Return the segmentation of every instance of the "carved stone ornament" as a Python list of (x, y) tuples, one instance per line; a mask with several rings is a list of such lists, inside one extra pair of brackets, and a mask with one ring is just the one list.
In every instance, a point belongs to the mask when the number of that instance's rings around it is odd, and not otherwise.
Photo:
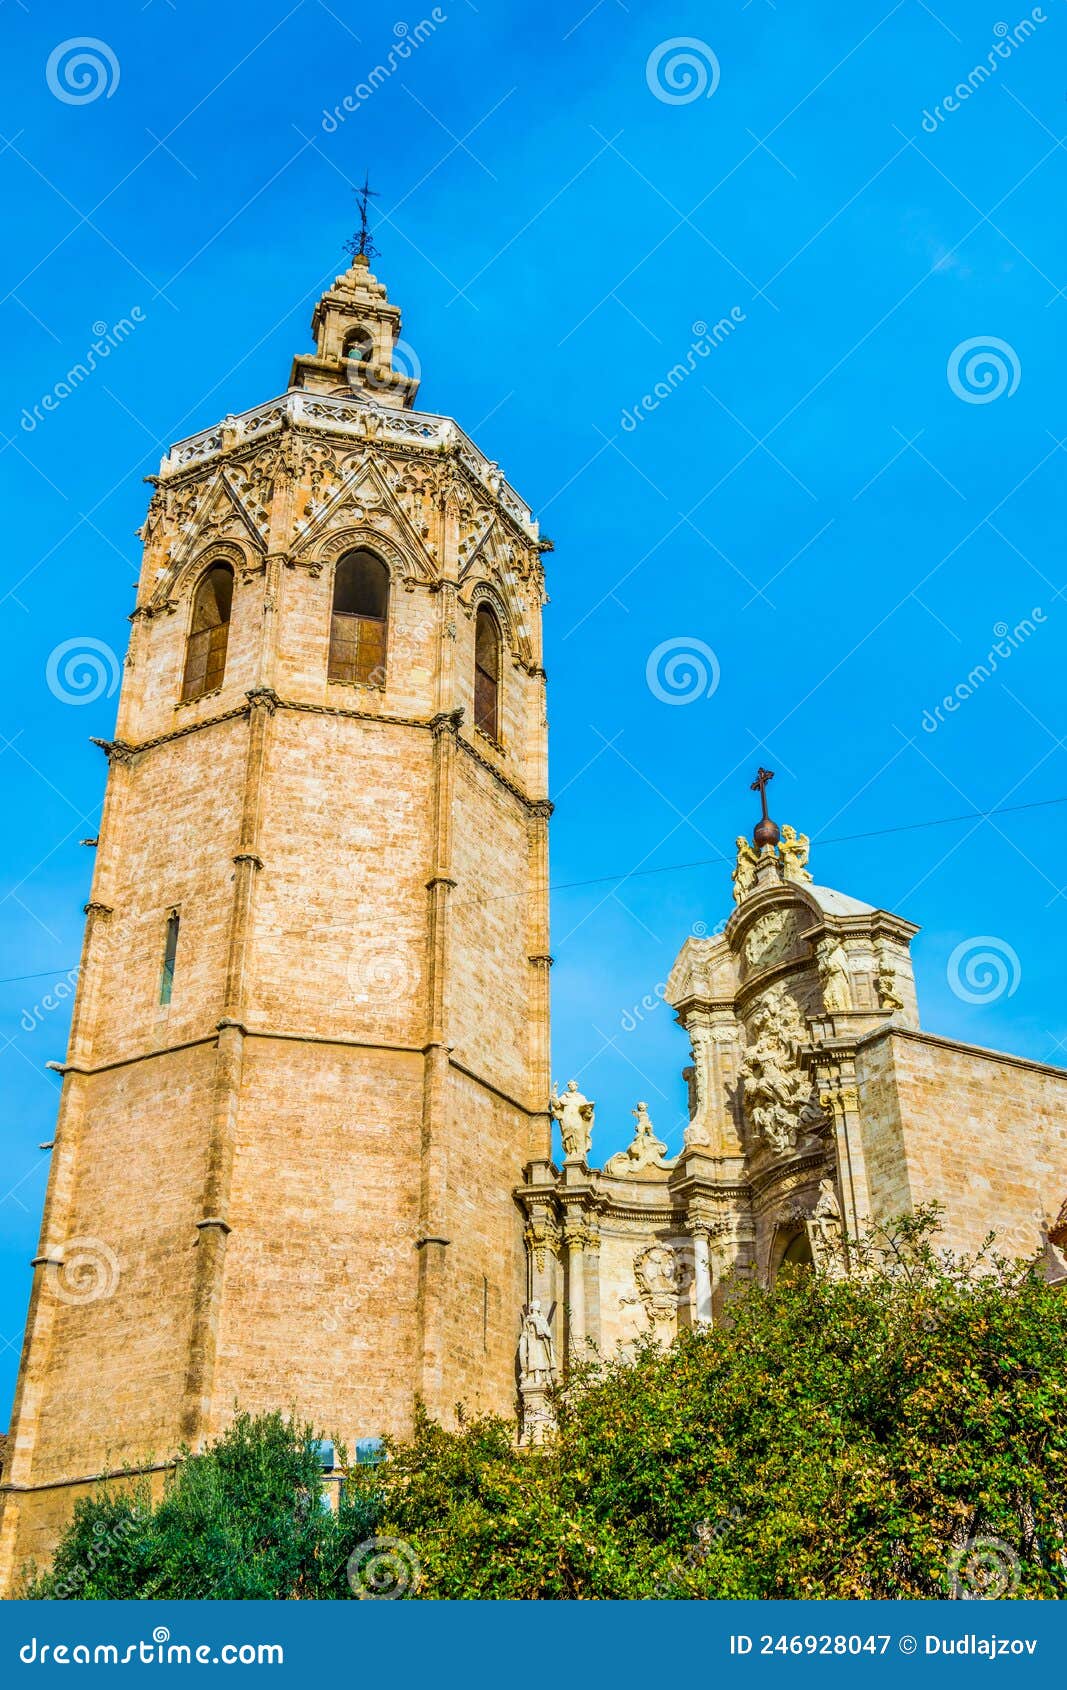
[(665, 1161), (667, 1153), (667, 1145), (657, 1138), (645, 1102), (639, 1102), (633, 1112), (635, 1119), (634, 1138), (626, 1150), (612, 1155), (605, 1164), (604, 1172), (613, 1176), (637, 1173), (647, 1169), (662, 1169), (671, 1165)]
[(668, 1342), (674, 1331), (682, 1279), (676, 1251), (664, 1244), (656, 1243), (641, 1251), (635, 1258), (633, 1271), (637, 1289), (637, 1297), (625, 1297), (620, 1301), (632, 1303), (639, 1300), (644, 1309), (651, 1330), (659, 1342)]
[(889, 948), (881, 947), (878, 952), (877, 961), (876, 986), (880, 1007), (894, 1011), (901, 1010), (905, 1007), (896, 966), (896, 960)]
[(753, 970), (764, 969), (785, 958), (795, 942), (797, 929), (794, 917), (787, 910), (771, 910), (757, 920), (744, 940), (744, 957), (749, 968)]
[(848, 1270), (844, 1225), (833, 1178), (828, 1175), (821, 1180), (817, 1199), (811, 1217), (805, 1223), (815, 1269), (831, 1278), (844, 1278)]
[(845, 1112), (859, 1110), (859, 1093), (856, 1085), (843, 1085), (834, 1090), (827, 1089), (819, 1093), (819, 1104), (824, 1111), (835, 1109)]
[(850, 975), (844, 948), (838, 940), (832, 938), (820, 942), (817, 952), (817, 963), (820, 982), (822, 989), (824, 1010), (828, 1013), (849, 1011), (853, 1006)]
[(534, 1215), (529, 1218), (524, 1233), (524, 1239), (527, 1249), (533, 1257), (539, 1274), (544, 1271), (547, 1251), (557, 1255), (559, 1247), (559, 1230), (555, 1222), (549, 1215)]
[(812, 1079), (799, 1067), (798, 1052), (808, 1039), (796, 1005), (780, 986), (767, 993), (751, 1018), (748, 1042), (738, 1070), (745, 1121), (754, 1139), (781, 1155), (794, 1151), (803, 1132), (818, 1124), (824, 1117), (813, 1097)]

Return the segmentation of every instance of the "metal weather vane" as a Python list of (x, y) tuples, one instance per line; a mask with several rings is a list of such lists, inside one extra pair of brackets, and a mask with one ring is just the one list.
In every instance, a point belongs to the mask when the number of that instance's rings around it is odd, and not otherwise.
[(365, 180), (363, 186), (354, 190), (359, 205), (360, 227), (358, 234), (354, 234), (345, 244), (344, 250), (353, 257), (362, 256), (368, 260), (380, 255), (371, 238), (368, 219), (369, 199), (378, 196), (376, 191), (369, 189), (369, 173), (365, 173)]

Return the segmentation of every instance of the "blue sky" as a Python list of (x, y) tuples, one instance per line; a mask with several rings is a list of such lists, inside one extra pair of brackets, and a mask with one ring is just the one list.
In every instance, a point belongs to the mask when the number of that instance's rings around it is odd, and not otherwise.
[[(1067, 796), (1060, 701), (1064, 654), (1062, 355), (1066, 310), (1063, 0), (1001, 13), (952, 0), (845, 7), (753, 0), (706, 7), (576, 0), (528, 8), (465, 0), (407, 10), (320, 0), (5, 7), (9, 92), (0, 165), (11, 240), (1, 292), (8, 376), (0, 469), (5, 478), (3, 782), (8, 823), (1, 838), (4, 1197), (0, 1205), (0, 1397), (13, 1383), (51, 1134), (70, 1003), (37, 1013), (77, 959), (92, 862), (77, 840), (96, 831), (105, 763), (87, 737), (111, 732), (116, 697), (70, 704), (48, 686), (49, 657), (68, 640), (125, 649), (146, 496), (142, 483), (170, 442), (279, 392), (354, 220), (349, 186), (368, 168), (379, 191), (378, 262), (422, 371), (421, 405), (453, 415), (503, 467), (555, 541), (546, 624), (553, 790), (554, 1067), (598, 1101), (597, 1154), (626, 1142), (639, 1096), (673, 1149), (681, 1142), (685, 1041), (656, 995), (684, 938), (728, 914), (730, 844), (756, 817), (748, 783), (759, 760), (776, 769), (773, 812), (812, 834), (815, 877), (923, 924), (914, 948), (924, 1021), (932, 1031), (1063, 1062), (1060, 956), (1067, 936), (1066, 808), (1015, 809), (988, 819), (913, 825)], [(40, 404), (102, 331), (137, 310), (134, 332), (55, 410)], [(954, 951), (980, 938), (1002, 961), (989, 987), (961, 995), (948, 977)], [(89, 37), (102, 82), (67, 85), (61, 44)], [(667, 701), (663, 664), (688, 650), (707, 678)], [(988, 678), (965, 684), (1005, 628), (1024, 627)], [(324, 120), (379, 64), (390, 72), (354, 112)], [(707, 324), (731, 322), (705, 357)]]

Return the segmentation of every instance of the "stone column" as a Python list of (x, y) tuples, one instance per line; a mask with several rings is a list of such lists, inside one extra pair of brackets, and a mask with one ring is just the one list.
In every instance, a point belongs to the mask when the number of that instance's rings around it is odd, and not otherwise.
[(567, 1331), (567, 1364), (573, 1366), (586, 1358), (585, 1246), (587, 1238), (584, 1222), (579, 1216), (568, 1215), (564, 1223), (564, 1234), (567, 1256), (567, 1288), (568, 1308)]
[(711, 1326), (713, 1320), (711, 1267), (709, 1238), (710, 1228), (708, 1221), (694, 1217), (686, 1225), (692, 1241), (695, 1297), (695, 1321), (698, 1326)]

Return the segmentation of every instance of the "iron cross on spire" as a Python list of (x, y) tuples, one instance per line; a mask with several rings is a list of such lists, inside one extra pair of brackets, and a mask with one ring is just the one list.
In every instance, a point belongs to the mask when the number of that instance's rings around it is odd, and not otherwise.
[(360, 227), (358, 234), (351, 237), (345, 244), (345, 250), (354, 257), (362, 256), (368, 259), (379, 256), (378, 250), (371, 240), (368, 221), (369, 199), (378, 196), (377, 192), (369, 188), (369, 173), (365, 173), (365, 181), (362, 187), (354, 190), (359, 205)]
[(768, 818), (766, 791), (768, 784), (774, 777), (774, 772), (759, 766), (756, 778), (751, 784), (750, 790), (759, 791), (761, 799), (763, 820)]
[(774, 772), (759, 766), (755, 780), (751, 783), (750, 790), (759, 791), (761, 802), (762, 816), (754, 831), (753, 838), (757, 846), (776, 845), (779, 839), (779, 830), (776, 823), (769, 816), (767, 804), (767, 786), (774, 777)]

